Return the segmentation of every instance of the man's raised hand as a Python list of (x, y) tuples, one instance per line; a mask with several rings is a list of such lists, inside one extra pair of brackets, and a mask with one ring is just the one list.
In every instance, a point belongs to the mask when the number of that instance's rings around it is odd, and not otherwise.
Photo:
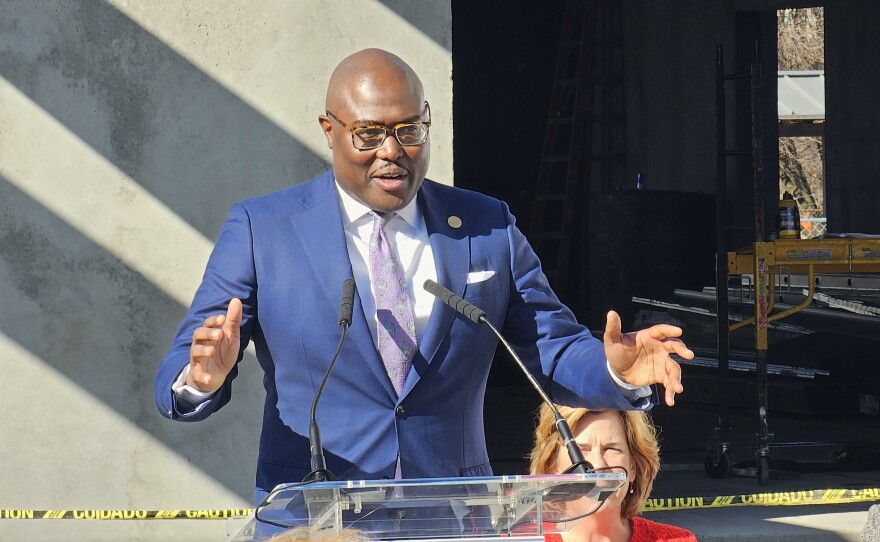
[(681, 328), (671, 325), (661, 324), (636, 332), (622, 333), (620, 317), (615, 311), (610, 311), (607, 316), (604, 338), (605, 354), (613, 371), (624, 381), (635, 386), (644, 386), (660, 383), (665, 387), (665, 402), (671, 407), (674, 403), (675, 394), (684, 392), (681, 382), (681, 366), (669, 355), (674, 353), (686, 360), (692, 359), (694, 355), (679, 338), (682, 333)]
[(190, 368), (186, 380), (187, 385), (203, 392), (212, 393), (219, 389), (236, 362), (240, 347), (240, 327), (243, 309), (241, 300), (234, 298), (230, 301), (226, 314), (215, 315), (207, 318), (202, 326), (194, 330), (190, 353)]

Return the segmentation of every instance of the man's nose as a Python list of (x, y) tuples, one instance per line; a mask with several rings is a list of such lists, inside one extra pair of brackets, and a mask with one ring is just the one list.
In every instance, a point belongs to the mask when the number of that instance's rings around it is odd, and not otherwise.
[(393, 160), (400, 157), (403, 153), (402, 147), (396, 138), (394, 134), (389, 134), (377, 151), (377, 156), (385, 160)]

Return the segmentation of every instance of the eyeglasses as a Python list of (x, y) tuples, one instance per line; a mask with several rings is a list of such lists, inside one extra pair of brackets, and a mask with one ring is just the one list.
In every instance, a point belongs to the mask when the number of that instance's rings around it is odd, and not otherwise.
[(427, 100), (425, 104), (425, 113), (428, 117), (428, 121), (422, 121), (398, 123), (392, 127), (378, 124), (362, 126), (349, 127), (329, 110), (325, 111), (326, 115), (337, 121), (343, 128), (347, 128), (352, 137), (352, 145), (359, 150), (370, 150), (378, 148), (383, 145), (389, 134), (393, 134), (401, 146), (419, 146), (426, 142), (431, 124), (430, 115), (430, 108)]

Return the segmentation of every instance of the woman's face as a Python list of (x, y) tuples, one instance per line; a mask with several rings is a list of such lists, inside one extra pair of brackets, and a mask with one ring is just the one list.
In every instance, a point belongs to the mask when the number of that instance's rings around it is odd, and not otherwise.
[[(615, 507), (619, 511), (629, 486), (629, 482), (633, 482), (635, 465), (628, 445), (623, 422), (617, 412), (609, 411), (587, 413), (572, 429), (576, 442), (582, 451), (585, 459), (595, 468), (623, 466), (628, 470), (628, 481), (609, 498), (603, 508)], [(562, 473), (572, 464), (564, 447), (560, 447), (556, 459), (556, 473)]]

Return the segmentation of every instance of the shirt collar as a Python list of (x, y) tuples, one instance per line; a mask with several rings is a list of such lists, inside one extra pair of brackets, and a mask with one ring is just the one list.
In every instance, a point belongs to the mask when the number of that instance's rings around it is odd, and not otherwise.
[[(339, 199), (344, 222), (344, 225), (348, 225), (360, 219), (366, 215), (370, 215), (373, 210), (346, 192), (334, 178), (334, 181)], [(414, 197), (405, 207), (397, 211), (396, 215), (403, 219), (412, 228), (418, 230), (421, 219), (419, 207), (416, 202), (418, 197)]]

